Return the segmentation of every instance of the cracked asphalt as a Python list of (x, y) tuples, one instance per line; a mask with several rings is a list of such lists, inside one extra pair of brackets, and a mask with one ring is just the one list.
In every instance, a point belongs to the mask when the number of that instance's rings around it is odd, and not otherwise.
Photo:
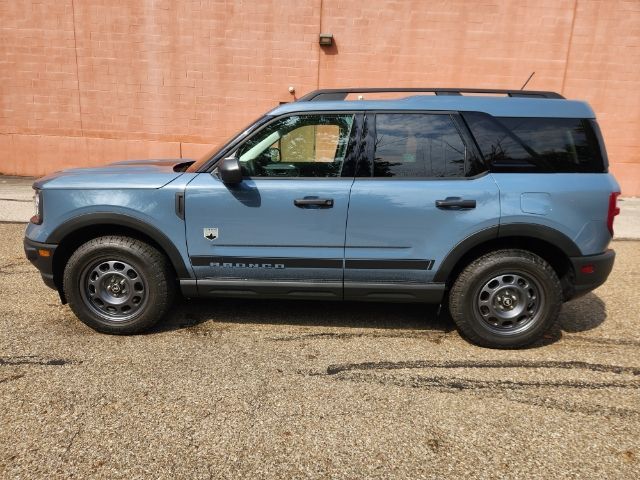
[(449, 319), (438, 316), (434, 307), (412, 305), (229, 300), (179, 302), (163, 325), (147, 335), (120, 337), (98, 334), (81, 324), (41, 281), (35, 269), (23, 258), (21, 241), (25, 225), (5, 224), (0, 225), (0, 454), (0, 478), (452, 478), (640, 478), (640, 241), (613, 242), (619, 258), (609, 282), (593, 293), (563, 306), (560, 327), (533, 348), (521, 351), (496, 351), (471, 346), (458, 335)]

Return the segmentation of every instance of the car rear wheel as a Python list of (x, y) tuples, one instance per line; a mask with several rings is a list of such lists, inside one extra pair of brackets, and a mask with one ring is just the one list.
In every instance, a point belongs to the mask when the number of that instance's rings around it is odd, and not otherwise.
[(137, 333), (149, 328), (162, 318), (170, 306), (175, 292), (174, 276), (166, 257), (154, 247), (136, 239), (120, 236), (104, 236), (92, 240), (82, 245), (73, 253), (66, 266), (63, 279), (64, 292), (71, 308), (80, 320), (95, 330), (106, 333), (119, 334)]
[(461, 333), (473, 343), (490, 348), (518, 348), (527, 346), (541, 339), (542, 335), (556, 324), (562, 301), (562, 289), (555, 271), (545, 260), (530, 252), (522, 250), (511, 249), (492, 252), (475, 260), (464, 269), (455, 281), (449, 295), (449, 308), (453, 319)]

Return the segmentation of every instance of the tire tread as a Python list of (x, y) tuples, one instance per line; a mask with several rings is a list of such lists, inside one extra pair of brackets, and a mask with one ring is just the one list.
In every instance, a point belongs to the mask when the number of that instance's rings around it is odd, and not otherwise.
[[(549, 263), (534, 253), (520, 249), (503, 249), (488, 253), (476, 259), (466, 266), (456, 279), (449, 293), (449, 309), (451, 316), (462, 335), (474, 344), (490, 348), (515, 349), (528, 346), (537, 341), (542, 334), (554, 328), (557, 322), (562, 304), (562, 287), (555, 271)], [(557, 298), (547, 298), (550, 308), (540, 334), (534, 337), (525, 335), (518, 339), (510, 338), (501, 338), (497, 341), (491, 341), (480, 335), (473, 327), (474, 318), (465, 310), (466, 293), (470, 291), (470, 286), (476, 273), (481, 269), (490, 268), (504, 262), (507, 259), (517, 259), (535, 265), (543, 271), (545, 276), (545, 281), (550, 282), (549, 290), (556, 293)]]
[[(164, 316), (172, 304), (175, 292), (174, 276), (169, 262), (165, 255), (149, 244), (131, 237), (115, 235), (108, 235), (95, 238), (81, 245), (71, 256), (65, 267), (63, 279), (63, 288), (70, 307), (79, 319), (92, 328), (102, 333), (117, 334), (132, 334), (141, 332), (150, 328)], [(154, 300), (141, 314), (132, 320), (120, 324), (104, 322), (94, 315), (84, 303), (74, 281), (86, 262), (89, 256), (105, 249), (121, 250), (142, 262), (148, 274), (146, 279), (150, 289), (155, 288)]]

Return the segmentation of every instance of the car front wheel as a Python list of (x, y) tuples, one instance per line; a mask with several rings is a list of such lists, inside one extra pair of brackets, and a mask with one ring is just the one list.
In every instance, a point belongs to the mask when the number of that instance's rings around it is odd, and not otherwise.
[(152, 246), (137, 239), (121, 236), (104, 236), (89, 241), (78, 248), (69, 259), (64, 272), (63, 283), (65, 295), (72, 310), (81, 321), (97, 331), (114, 334), (128, 334), (137, 333), (149, 328), (162, 318), (170, 306), (174, 295), (175, 288), (170, 266), (165, 256)]

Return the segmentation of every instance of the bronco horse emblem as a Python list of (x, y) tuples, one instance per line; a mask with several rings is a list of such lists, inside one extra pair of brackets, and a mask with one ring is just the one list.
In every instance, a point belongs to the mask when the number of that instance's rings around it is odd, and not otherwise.
[(218, 238), (218, 228), (212, 228), (208, 227), (203, 229), (203, 234), (205, 238), (211, 241), (212, 241)]

